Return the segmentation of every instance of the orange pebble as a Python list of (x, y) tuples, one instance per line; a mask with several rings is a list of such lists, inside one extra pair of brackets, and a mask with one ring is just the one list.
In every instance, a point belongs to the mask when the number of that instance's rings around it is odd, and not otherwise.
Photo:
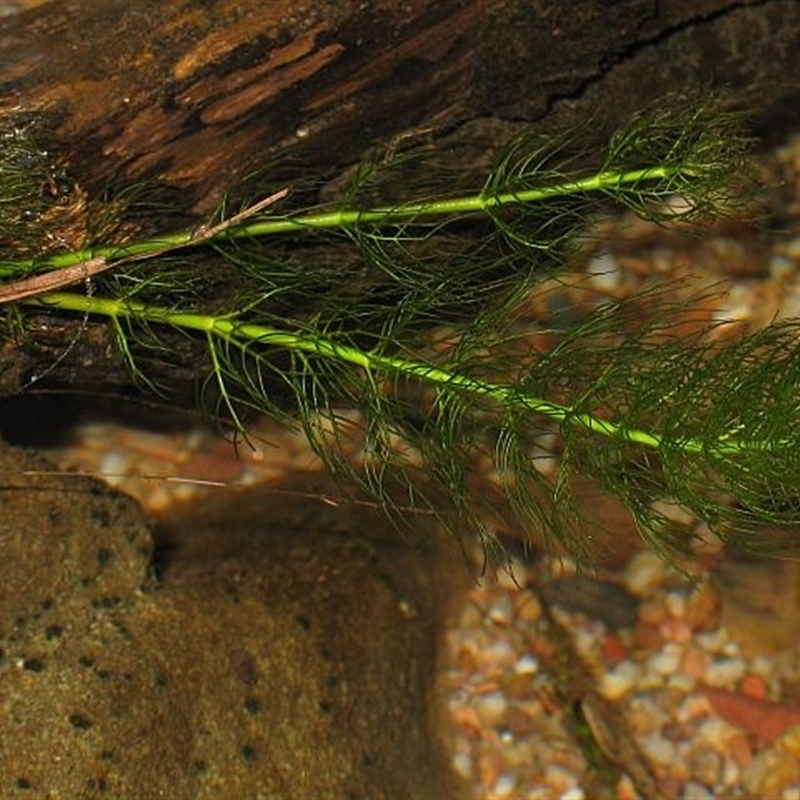
[(609, 634), (603, 641), (602, 648), (603, 657), (606, 662), (610, 664), (616, 664), (621, 662), (627, 658), (628, 654), (627, 650), (619, 637), (613, 634)]
[(761, 699), (766, 698), (768, 693), (768, 688), (766, 682), (762, 676), (748, 672), (741, 680), (738, 688), (741, 693), (748, 696)]
[(715, 629), (719, 623), (721, 602), (719, 592), (715, 586), (709, 581), (705, 581), (696, 591), (691, 594), (688, 600), (685, 619), (690, 628), (697, 631), (707, 631)]
[(746, 735), (738, 735), (731, 738), (727, 744), (727, 755), (740, 767), (745, 767), (753, 760), (753, 749), (751, 743)]
[(623, 775), (620, 779), (617, 786), (617, 800), (637, 800), (640, 796), (633, 784), (631, 780), (627, 775)]
[(658, 629), (641, 623), (636, 626), (634, 633), (634, 642), (637, 647), (645, 650), (658, 649), (663, 643), (663, 639)]
[(711, 655), (702, 651), (695, 649), (689, 649), (683, 654), (682, 665), (682, 669), (685, 675), (698, 679), (702, 678), (711, 661)]
[(666, 616), (666, 611), (662, 603), (658, 602), (646, 601), (640, 605), (638, 613), (639, 622), (645, 625), (656, 626), (664, 620)]
[(451, 715), (452, 720), (455, 726), (468, 733), (467, 734), (477, 738), (482, 738), (483, 734), (483, 726), (474, 708), (467, 706), (463, 706), (452, 710)]
[(659, 625), (659, 631), (664, 640), (670, 642), (685, 644), (691, 641), (693, 637), (692, 631), (689, 625), (682, 619), (668, 618)]

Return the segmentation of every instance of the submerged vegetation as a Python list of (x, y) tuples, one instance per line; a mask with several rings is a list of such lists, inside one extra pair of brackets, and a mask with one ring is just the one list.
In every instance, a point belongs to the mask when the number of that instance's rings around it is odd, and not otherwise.
[[(631, 302), (609, 303), (591, 310), (572, 326), (558, 326), (554, 348), (538, 348), (523, 317), (524, 300), (551, 283), (596, 214), (623, 208), (668, 226), (728, 215), (746, 201), (747, 141), (736, 114), (674, 101), (636, 117), (594, 160), (571, 140), (524, 132), (499, 153), (487, 177), (459, 163), (460, 173), (437, 148), (385, 154), (358, 169), (335, 202), (303, 208), (312, 191), (298, 184), (274, 185), (252, 203), (243, 188), (223, 204), (213, 221), (194, 229), (114, 243), (97, 237), (31, 257), (23, 251), (0, 262), (1, 302), (107, 319), (134, 374), (147, 384), (140, 357), (149, 347), (163, 348), (162, 332), (171, 329), (206, 340), (209, 362), (201, 393), (243, 428), (242, 409), (249, 406), (303, 427), (312, 445), (335, 472), (356, 480), (391, 511), (412, 506), (449, 518), (441, 497), (491, 544), (488, 522), (506, 503), (520, 521), (545, 532), (577, 556), (588, 552), (586, 529), (569, 498), (573, 475), (589, 478), (628, 506), (646, 540), (665, 551), (690, 545), (669, 532), (662, 511), (664, 502), (678, 504), (707, 522), (723, 539), (765, 549), (758, 526), (766, 521), (789, 526), (800, 522), (800, 359), (798, 323), (775, 324), (751, 336), (708, 338), (702, 330), (688, 337), (676, 322), (678, 309), (651, 293), (649, 323), (638, 319)], [(211, 265), (225, 264), (236, 291), (220, 298), (209, 290)], [(541, 470), (543, 436), (559, 438), (556, 477)], [(21, 223), (0, 203), (0, 234)], [(19, 157), (2, 156), (0, 171), (12, 168)], [(6, 154), (17, 139), (10, 132), (0, 143)]]

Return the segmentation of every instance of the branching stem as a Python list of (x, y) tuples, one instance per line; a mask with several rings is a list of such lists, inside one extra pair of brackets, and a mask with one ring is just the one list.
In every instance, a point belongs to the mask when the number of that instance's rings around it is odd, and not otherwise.
[[(172, 310), (124, 300), (67, 293), (51, 293), (27, 302), (61, 310), (94, 314), (117, 320), (121, 318), (167, 325), (181, 329), (201, 332), (210, 337), (216, 336), (234, 344), (254, 342), (267, 346), (312, 353), (322, 357), (351, 364), (369, 371), (382, 371), (411, 377), (489, 399), (509, 407), (521, 407), (564, 424), (583, 426), (594, 433), (610, 438), (634, 443), (656, 452), (667, 446), (664, 437), (647, 431), (633, 428), (539, 398), (523, 394), (511, 387), (472, 378), (420, 361), (410, 360), (369, 352), (322, 337), (288, 331), (273, 327), (240, 321), (235, 318)], [(701, 453), (712, 449), (716, 455), (732, 454), (748, 450), (770, 450), (769, 442), (718, 441), (713, 448), (698, 440), (689, 438), (680, 442), (670, 443), (687, 453)]]
[[(129, 244), (97, 247), (53, 255), (43, 260), (0, 264), (0, 275), (15, 275), (29, 272), (73, 267), (92, 260), (107, 259), (109, 263), (137, 261), (185, 247), (195, 247), (227, 238), (258, 237), (323, 229), (348, 229), (365, 224), (394, 225), (425, 217), (451, 217), (490, 210), (505, 206), (533, 204), (560, 197), (629, 190), (646, 183), (672, 181), (678, 178), (690, 180), (695, 172), (685, 165), (672, 167), (658, 166), (622, 172), (608, 171), (594, 174), (584, 178), (567, 180), (547, 186), (497, 194), (479, 193), (455, 198), (413, 202), (366, 210), (344, 209), (329, 212), (304, 214), (295, 216), (273, 216), (260, 220), (250, 219), (253, 209), (247, 209), (247, 220), (241, 220), (239, 215), (198, 235), (198, 230), (185, 230)], [(271, 202), (284, 196), (285, 191), (267, 198)]]

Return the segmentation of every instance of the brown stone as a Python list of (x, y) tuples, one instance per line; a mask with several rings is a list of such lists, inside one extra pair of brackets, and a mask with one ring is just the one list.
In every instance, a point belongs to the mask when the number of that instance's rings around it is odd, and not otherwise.
[(227, 496), (224, 504), (160, 534), (157, 561), (151, 561), (152, 537), (132, 503), (85, 479), (26, 477), (21, 473), (43, 465), (9, 450), (0, 453), (0, 470), (20, 476), (0, 494), (3, 547), (0, 604), (0, 794), (4, 797), (235, 798), (376, 798), (457, 796), (447, 761), (437, 684), (438, 646), (447, 607), (467, 573), (443, 568), (444, 544), (405, 542), (377, 513), (340, 511), (327, 522), (318, 504), (286, 501), (256, 490)]

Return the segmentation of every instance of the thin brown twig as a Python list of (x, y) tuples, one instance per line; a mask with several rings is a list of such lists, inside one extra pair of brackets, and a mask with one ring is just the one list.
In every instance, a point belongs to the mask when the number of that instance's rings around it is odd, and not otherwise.
[(105, 256), (92, 258), (71, 266), (31, 276), (0, 287), (0, 304), (18, 301), (33, 296), (39, 295), (77, 283), (107, 270), (120, 262), (109, 262)]
[(290, 190), (288, 186), (261, 200), (229, 218), (213, 226), (201, 225), (195, 229), (192, 235), (192, 241), (206, 241), (215, 237), (226, 230), (241, 223), (266, 208), (285, 198)]
[(20, 279), (0, 287), (0, 304), (13, 302), (61, 289), (86, 280), (112, 268), (146, 260), (189, 246), (194, 246), (210, 241), (228, 229), (237, 225), (287, 196), (290, 190), (286, 187), (261, 200), (235, 215), (212, 226), (201, 225), (193, 231), (188, 242), (169, 245), (157, 250), (125, 256), (118, 259), (101, 256), (91, 258), (70, 266)]
[[(4, 477), (47, 477), (104, 480), (112, 479), (131, 481), (146, 481), (196, 486), (200, 489), (209, 489), (249, 490), (250, 487), (237, 482), (154, 474), (130, 474), (99, 471), (47, 469), (34, 469), (15, 472), (0, 472), (0, 491), (17, 490), (30, 490), (31, 486), (17, 486), (3, 482)], [(332, 507), (351, 506), (374, 509), (382, 508), (379, 502), (346, 496), (337, 496), (322, 492), (313, 492), (279, 488), (262, 481), (258, 486), (258, 491), (268, 494), (319, 502)], [(400, 512), (429, 517), (436, 517), (436, 512), (430, 509), (401, 505), (394, 507)]]

